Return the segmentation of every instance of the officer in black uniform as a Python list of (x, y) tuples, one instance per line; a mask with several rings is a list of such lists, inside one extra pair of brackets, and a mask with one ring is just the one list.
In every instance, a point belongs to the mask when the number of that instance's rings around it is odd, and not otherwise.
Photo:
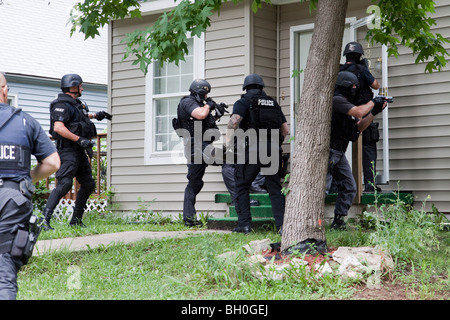
[[(350, 42), (345, 46), (343, 54), (346, 58), (346, 63), (341, 65), (340, 66), (340, 71), (349, 71), (353, 73), (357, 76), (359, 83), (356, 92), (356, 105), (361, 105), (366, 103), (373, 99), (373, 93), (372, 89), (377, 90), (379, 89), (379, 83), (369, 71), (367, 59), (361, 59), (364, 54), (363, 46), (357, 42)], [(378, 123), (373, 121), (363, 133), (363, 157), (362, 162), (365, 188), (364, 192), (374, 192), (374, 185), (378, 191), (382, 190), (375, 185), (374, 174), (376, 172), (377, 144), (379, 137)]]
[(96, 136), (96, 130), (95, 126), (90, 119), (94, 118), (99, 121), (105, 119), (111, 120), (112, 116), (106, 112), (102, 111), (95, 113), (90, 113), (86, 104), (78, 98), (81, 97), (83, 89), (82, 85), (83, 79), (77, 74), (65, 74), (61, 80), (61, 87), (62, 91), (55, 100), (50, 103), (50, 120), (51, 124), (49, 132), (56, 141), (56, 145), (61, 161), (61, 167), (55, 175), (58, 183), (49, 196), (44, 212), (45, 220), (44, 231), (53, 230), (49, 223), (53, 212), (59, 201), (72, 187), (74, 177), (81, 185), (78, 191), (72, 217), (69, 225), (85, 227), (82, 220), (87, 201), (91, 193), (94, 191), (95, 185), (92, 175), (92, 171), (88, 156), (92, 158), (92, 148), (94, 143), (90, 140)]
[(333, 179), (336, 184), (338, 195), (335, 206), (334, 217), (331, 227), (333, 229), (338, 229), (345, 228), (344, 217), (347, 215), (356, 194), (356, 184), (349, 164), (345, 156), (348, 145), (350, 141), (356, 141), (361, 133), (370, 125), (376, 115), (386, 107), (386, 102), (384, 97), (376, 97), (365, 104), (361, 105), (355, 105), (356, 101), (356, 90), (359, 83), (358, 78), (352, 73), (348, 71), (341, 71), (338, 75), (333, 101), (333, 106), (331, 126), (330, 151), (327, 179), (327, 190), (329, 190)]
[[(285, 137), (288, 133), (288, 128), (286, 119), (278, 103), (271, 97), (266, 94), (263, 90), (265, 86), (262, 78), (257, 74), (250, 74), (244, 79), (243, 88), (246, 92), (233, 106), (233, 112), (230, 118), (227, 129), (227, 149), (234, 145), (237, 156), (235, 167), (235, 176), (237, 200), (238, 205), (236, 208), (238, 216), (238, 222), (237, 227), (232, 231), (246, 234), (251, 232), (252, 223), (252, 219), (250, 211), (250, 203), (249, 192), (251, 185), (255, 178), (264, 166), (260, 158), (260, 154), (262, 143), (267, 143), (261, 140), (263, 130), (270, 131), (272, 129), (279, 130), (278, 141), (268, 139), (267, 150), (272, 150), (272, 143), (276, 143), (277, 154), (278, 164), (281, 164), (281, 145)], [(280, 175), (277, 171), (275, 174), (265, 175), (265, 183), (271, 200), (273, 213), (277, 229), (280, 230), (283, 223), (285, 203), (285, 198), (281, 191)], [(258, 143), (252, 143), (236, 139), (236, 129), (239, 128), (248, 133), (253, 130), (257, 135)], [(239, 159), (242, 155), (239, 151), (239, 141), (245, 144), (245, 155), (245, 162)], [(255, 146), (257, 146), (257, 161), (252, 161), (251, 150)]]
[[(31, 219), (33, 210), (31, 199), (34, 188), (33, 182), (46, 178), (55, 172), (60, 167), (60, 160), (54, 145), (34, 118), (20, 109), (16, 109), (6, 104), (9, 89), (4, 75), (0, 73), (0, 300), (15, 300), (18, 291), (17, 282), (17, 274), (21, 267), (27, 263), (38, 236), (30, 227), (31, 224), (37, 226)], [(30, 172), (31, 160), (31, 155), (34, 155), (38, 162), (36, 166)]]
[[(204, 184), (203, 177), (208, 164), (204, 160), (205, 150), (215, 139), (220, 137), (220, 133), (215, 122), (225, 113), (226, 105), (222, 103), (218, 105), (211, 98), (207, 97), (211, 90), (209, 82), (203, 79), (196, 79), (191, 84), (189, 89), (190, 95), (182, 97), (177, 109), (178, 123), (178, 127), (185, 130), (185, 134), (183, 135), (188, 171), (187, 175), (188, 183), (185, 189), (184, 195), (183, 212), (183, 219), (186, 226), (190, 227), (203, 225), (197, 219), (195, 205), (197, 195), (201, 190)], [(212, 136), (204, 135), (208, 130), (213, 131)], [(211, 110), (216, 110), (213, 116)]]

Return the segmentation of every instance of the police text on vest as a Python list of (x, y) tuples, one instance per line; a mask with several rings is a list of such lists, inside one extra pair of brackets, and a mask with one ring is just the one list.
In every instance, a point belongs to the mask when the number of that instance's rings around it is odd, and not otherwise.
[(272, 100), (262, 99), (258, 99), (258, 105), (265, 106), (274, 106), (274, 101)]
[(0, 160), (16, 160), (16, 155), (15, 151), (16, 146), (14, 145), (0, 145)]

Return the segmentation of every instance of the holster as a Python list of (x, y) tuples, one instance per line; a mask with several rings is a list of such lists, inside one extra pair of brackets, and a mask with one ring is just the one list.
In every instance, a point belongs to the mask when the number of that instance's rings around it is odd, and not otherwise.
[(4, 234), (0, 235), (0, 254), (5, 253), (10, 253), (11, 257), (15, 259), (20, 260), (24, 265), (28, 263), (29, 258), (32, 256), (33, 250), (39, 236), (42, 227), (41, 225), (42, 219), (39, 219), (35, 216), (31, 216), (30, 221), (30, 225), (31, 231), (20, 229), (17, 230), (16, 234)]

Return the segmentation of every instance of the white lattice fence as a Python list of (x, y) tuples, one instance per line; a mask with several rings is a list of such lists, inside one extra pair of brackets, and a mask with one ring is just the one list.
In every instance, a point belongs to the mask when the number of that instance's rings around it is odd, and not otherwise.
[[(59, 202), (54, 211), (53, 216), (56, 219), (61, 219), (70, 218), (73, 212), (73, 208), (75, 205), (75, 200), (70, 199), (66, 199), (62, 198)], [(86, 205), (87, 207), (85, 213), (95, 210), (100, 211), (98, 212), (104, 211), (107, 206), (107, 201), (104, 199), (89, 199)]]

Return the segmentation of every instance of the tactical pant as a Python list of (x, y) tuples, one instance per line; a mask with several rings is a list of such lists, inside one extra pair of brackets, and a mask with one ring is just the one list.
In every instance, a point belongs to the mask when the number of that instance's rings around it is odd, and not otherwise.
[(233, 205), (237, 208), (236, 186), (235, 179), (235, 166), (232, 164), (223, 164), (222, 167), (222, 175), (224, 183), (227, 189), (230, 194)]
[[(30, 198), (25, 196), (18, 190), (7, 188), (0, 188), (0, 239), (5, 235), (15, 235), (18, 229), (24, 229), (28, 228), (28, 222), (33, 211), (33, 207)], [(13, 258), (9, 252), (0, 253), (0, 300), (15, 300), (18, 291), (17, 280), (17, 274), (24, 263), (18, 258), (14, 257)], [(4, 248), (7, 244), (3, 242), (0, 246)]]
[(76, 178), (80, 185), (80, 189), (78, 190), (74, 210), (74, 214), (78, 214), (80, 219), (85, 209), (89, 197), (94, 190), (95, 186), (95, 182), (92, 177), (92, 169), (84, 149), (78, 148), (65, 148), (58, 151), (61, 161), (60, 169), (56, 172), (55, 176), (58, 182), (56, 186), (52, 191), (48, 199), (46, 206), (46, 210), (52, 212), (58, 204), (61, 198), (69, 192), (72, 188), (74, 178)]
[(362, 159), (364, 181), (365, 189), (370, 188), (375, 185), (374, 174), (376, 171), (377, 149), (377, 144), (374, 140), (369, 142), (363, 142)]
[(200, 192), (204, 184), (203, 179), (205, 172), (206, 168), (208, 165), (204, 163), (198, 164), (190, 163), (192, 164), (187, 164), (188, 169), (187, 180), (188, 178), (188, 183), (185, 189), (184, 195), (183, 212), (183, 220), (187, 222), (192, 222), (196, 220), (196, 211), (195, 207), (196, 199), (197, 194)]
[[(230, 194), (232, 202), (236, 209), (236, 211), (238, 206), (237, 199), (236, 189), (235, 176), (235, 165), (233, 164), (223, 164), (222, 167), (222, 175), (224, 183), (227, 189)], [(265, 182), (265, 177), (259, 173), (255, 179), (252, 183), (251, 186), (256, 188), (261, 186), (266, 183)]]
[(356, 184), (348, 161), (345, 156), (345, 152), (332, 149), (330, 149), (329, 162), (326, 185), (327, 192), (330, 190), (333, 179), (336, 186), (338, 195), (336, 201), (334, 214), (346, 216), (351, 206), (356, 195)]
[[(250, 200), (249, 193), (250, 187), (258, 174), (261, 170), (261, 164), (236, 164), (235, 169), (236, 197), (238, 205), (236, 209), (238, 216), (238, 227), (242, 227), (251, 226), (252, 220), (250, 209)], [(271, 202), (273, 215), (277, 229), (280, 229), (283, 223), (285, 207), (285, 198), (281, 191), (282, 190), (279, 173), (272, 175), (265, 175), (265, 182)]]

